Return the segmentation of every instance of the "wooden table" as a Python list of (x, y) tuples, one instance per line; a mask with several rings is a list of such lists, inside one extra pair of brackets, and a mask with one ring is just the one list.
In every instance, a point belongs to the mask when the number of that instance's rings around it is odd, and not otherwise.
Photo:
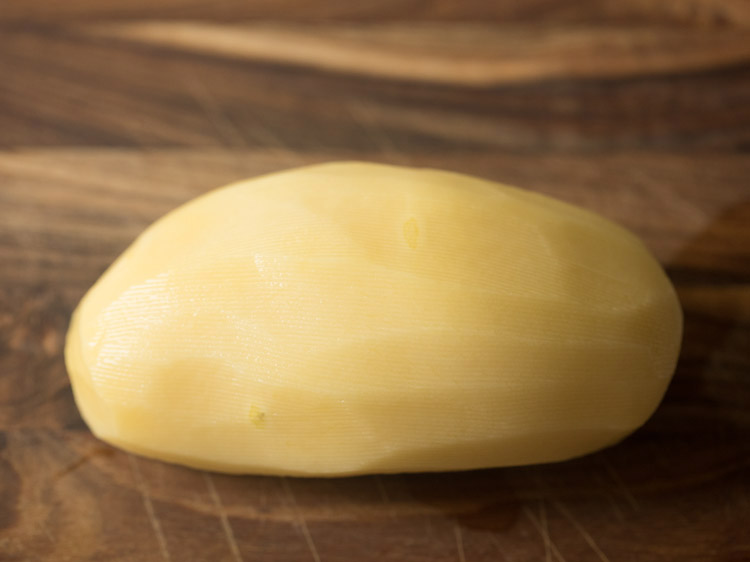
[[(3, 0), (0, 10), (0, 561), (67, 561), (457, 561), (750, 561), (750, 4), (742, 0), (578, 2), (525, 1), (407, 2), (116, 0)], [(78, 416), (63, 363), (62, 344), (70, 313), (87, 288), (146, 225), (176, 205), (225, 182), (291, 166), (335, 159), (357, 159), (447, 168), (525, 186), (598, 211), (641, 234), (676, 283), (685, 311), (685, 345), (676, 375), (661, 408), (639, 432), (615, 447), (568, 463), (462, 473), (364, 477), (328, 480), (211, 475), (132, 456), (95, 440)]]

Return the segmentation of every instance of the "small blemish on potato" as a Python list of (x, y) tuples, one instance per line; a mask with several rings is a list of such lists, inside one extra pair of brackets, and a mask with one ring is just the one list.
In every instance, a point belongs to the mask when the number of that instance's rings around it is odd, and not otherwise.
[(411, 249), (416, 249), (419, 233), (417, 222), (415, 218), (411, 218), (403, 224), (403, 235), (405, 240)]
[(266, 414), (261, 409), (256, 406), (251, 406), (249, 410), (249, 416), (250, 420), (256, 428), (261, 428), (265, 427), (266, 421)]

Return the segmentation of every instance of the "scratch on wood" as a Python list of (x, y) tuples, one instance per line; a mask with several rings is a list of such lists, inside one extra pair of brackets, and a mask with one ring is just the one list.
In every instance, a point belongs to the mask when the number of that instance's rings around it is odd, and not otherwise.
[(551, 539), (548, 531), (546, 519), (546, 509), (545, 512), (545, 517), (544, 526), (542, 523), (534, 514), (529, 507), (525, 506), (522, 509), (524, 514), (532, 523), (540, 534), (544, 543), (545, 547), (546, 560), (548, 561), (552, 558), (548, 553), (554, 554), (555, 558), (560, 562), (566, 562), (564, 557)]
[(294, 513), (311, 554), (314, 562), (321, 562), (319, 554), (310, 532), (304, 516), (298, 504), (293, 491), (286, 477), (281, 477), (282, 485), (289, 500), (293, 507)]
[(268, 127), (260, 125), (256, 120), (253, 127), (253, 132), (260, 141), (266, 143), (269, 148), (283, 151), (283, 155), (289, 157), (290, 149), (284, 142), (280, 136), (275, 133)]
[(542, 530), (543, 538), (545, 545), (545, 562), (551, 562), (551, 539), (549, 534), (549, 530), (547, 517), (546, 510), (546, 506), (543, 500), (540, 500), (539, 504), (539, 511), (540, 513), (539, 518), (541, 522), (541, 526)]
[(507, 553), (502, 545), (495, 535), (491, 534), (487, 536), (500, 553), (507, 562), (512, 562), (513, 558)]
[(381, 477), (377, 474), (374, 476), (376, 483), (381, 498), (388, 511), (389, 517), (395, 519), (396, 517), (395, 509), (394, 508)]
[(598, 487), (602, 489), (602, 494), (610, 504), (616, 516), (620, 522), (624, 522), (625, 518), (624, 514), (618, 505), (616, 496), (611, 491), (611, 483), (605, 480), (604, 476), (599, 472), (594, 472), (592, 475), (596, 481)]
[[(187, 74), (182, 77), (189, 91), (215, 128), (227, 146), (246, 148), (248, 144), (245, 137), (221, 108), (215, 97), (204, 83)], [(261, 144), (265, 144), (269, 151), (282, 160), (288, 161), (292, 166), (298, 163), (292, 153), (280, 138), (266, 127), (261, 126), (257, 121), (251, 132)]]
[(163, 533), (160, 522), (157, 516), (145, 481), (135, 458), (132, 454), (128, 453), (127, 455), (133, 475), (142, 498), (147, 515), (157, 540), (162, 557), (166, 561), (171, 562), (171, 557), (167, 546), (166, 539)]
[(222, 139), (226, 142), (229, 147), (235, 146), (246, 147), (247, 145), (244, 138), (221, 109), (208, 88), (203, 82), (186, 73), (183, 76), (183, 80), (186, 85), (188, 90), (214, 126)]
[(389, 159), (401, 163), (408, 164), (408, 160), (403, 157), (402, 151), (397, 150), (395, 146), (387, 136), (384, 129), (380, 126), (375, 125), (376, 121), (368, 108), (361, 104), (348, 104), (346, 107), (355, 124), (359, 126), (372, 141), (377, 148)]
[(615, 468), (604, 455), (601, 455), (601, 460), (606, 470), (610, 477), (617, 485), (620, 491), (634, 511), (640, 511), (640, 505)]
[(578, 531), (591, 548), (598, 556), (602, 562), (610, 562), (609, 558), (607, 557), (594, 540), (592, 536), (588, 533), (581, 523), (576, 519), (571, 511), (564, 507), (562, 503), (558, 501), (553, 501), (554, 506)]
[(210, 495), (217, 510), (227, 542), (235, 562), (243, 562), (241, 554), (225, 509), (210, 474), (204, 472), (204, 479)]
[(463, 536), (460, 527), (458, 523), (454, 524), (454, 531), (457, 549), (458, 557), (459, 562), (466, 562), (465, 549), (464, 551)]
[[(545, 549), (545, 562), (551, 562), (552, 550), (551, 537), (550, 539), (547, 517), (545, 500), (539, 500), (539, 517), (533, 521), (537, 522), (539, 531), (542, 537)], [(530, 508), (527, 513), (532, 514)]]
[(298, 159), (294, 150), (290, 148), (278, 134), (274, 133), (271, 128), (260, 124), (256, 116), (255, 122), (252, 128), (252, 134), (257, 138), (259, 142), (265, 144), (264, 148), (275, 157), (281, 161), (285, 161), (292, 166), (300, 165)]
[(622, 511), (617, 504), (617, 501), (613, 494), (609, 493), (605, 493), (607, 498), (612, 507), (612, 508), (620, 522), (625, 522), (625, 517)]

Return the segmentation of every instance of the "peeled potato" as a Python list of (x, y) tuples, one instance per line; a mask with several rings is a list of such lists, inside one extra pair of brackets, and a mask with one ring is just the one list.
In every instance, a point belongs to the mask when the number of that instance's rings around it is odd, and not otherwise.
[(673, 287), (656, 261), (633, 235), (599, 216), (541, 195), (455, 173), (360, 163), (335, 163), (292, 170), (234, 184), (187, 203), (150, 226), (88, 292), (74, 314), (67, 339), (66, 358), (76, 400), (83, 417), (98, 437), (131, 451), (167, 461), (224, 472), (306, 475), (344, 475), (380, 472), (454, 470), (555, 461), (581, 455), (616, 442), (644, 423), (660, 402), (673, 372), (681, 341), (682, 315)]

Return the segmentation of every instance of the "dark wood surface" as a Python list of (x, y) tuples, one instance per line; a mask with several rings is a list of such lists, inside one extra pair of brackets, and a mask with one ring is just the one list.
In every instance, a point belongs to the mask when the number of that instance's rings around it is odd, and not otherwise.
[[(399, 2), (123, 0), (4, 0), (0, 6), (0, 561), (366, 561), (485, 562), (750, 561), (750, 4), (742, 0), (456, 2), (444, 0)], [(61, 351), (70, 313), (88, 287), (146, 225), (176, 205), (226, 182), (285, 167), (335, 159), (358, 159), (448, 168), (528, 187), (593, 209), (633, 229), (657, 255), (676, 284), (685, 312), (684, 348), (674, 380), (657, 414), (631, 438), (605, 451), (567, 463), (450, 474), (375, 476), (331, 480), (227, 476), (198, 472), (132, 456), (97, 441), (75, 409)]]

